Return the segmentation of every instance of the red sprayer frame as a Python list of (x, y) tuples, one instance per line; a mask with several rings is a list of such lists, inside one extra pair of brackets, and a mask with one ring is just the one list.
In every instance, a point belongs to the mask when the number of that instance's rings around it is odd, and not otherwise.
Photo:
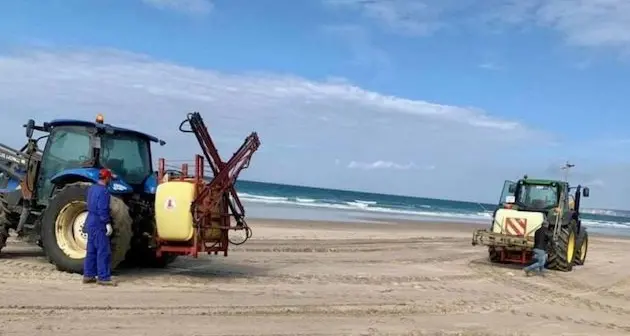
[[(194, 176), (188, 175), (188, 164), (182, 164), (180, 174), (172, 180), (187, 181), (196, 185), (195, 199), (191, 205), (194, 222), (194, 234), (192, 240), (188, 242), (171, 242), (162, 240), (155, 234), (157, 242), (156, 252), (159, 258), (163, 253), (197, 256), (201, 253), (223, 252), (227, 257), (228, 246), (231, 242), (228, 236), (229, 230), (246, 230), (246, 239), (251, 236), (251, 230), (247, 225), (244, 219), (245, 211), (234, 188), (236, 180), (240, 172), (248, 166), (252, 156), (261, 144), (256, 132), (252, 132), (245, 140), (241, 146), (227, 162), (222, 161), (199, 112), (189, 113), (186, 120), (181, 123), (179, 128), (182, 132), (195, 134), (205, 156), (196, 155)], [(166, 172), (166, 159), (160, 158), (158, 162), (158, 183), (163, 183)], [(205, 166), (207, 160), (214, 176), (210, 181), (204, 176)], [(183, 124), (190, 124), (190, 130), (183, 130)], [(231, 225), (231, 216), (235, 219), (236, 225)], [(213, 238), (207, 238), (214, 232)]]

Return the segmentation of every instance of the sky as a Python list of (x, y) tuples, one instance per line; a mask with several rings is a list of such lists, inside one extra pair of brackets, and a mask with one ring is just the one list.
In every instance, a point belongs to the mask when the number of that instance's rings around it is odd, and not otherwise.
[(25, 141), (22, 125), (29, 117), (41, 122), (57, 118), (93, 119), (100, 112), (108, 123), (140, 130), (164, 139), (168, 145), (155, 148), (156, 154), (172, 159), (191, 159), (198, 150), (193, 136), (176, 131), (180, 121), (191, 111), (201, 112), (226, 161), (250, 132), (257, 131), (263, 144), (241, 177), (252, 180), (438, 198), (497, 202), (504, 180), (522, 177), (561, 178), (561, 166), (568, 160), (577, 166), (571, 170), (570, 182), (589, 185), (592, 194), (584, 206), (630, 209), (626, 195), (630, 194), (630, 87), (630, 1), (624, 0), (235, 0), (26, 0), (0, 2), (0, 113), (2, 117), (0, 141), (19, 148)]

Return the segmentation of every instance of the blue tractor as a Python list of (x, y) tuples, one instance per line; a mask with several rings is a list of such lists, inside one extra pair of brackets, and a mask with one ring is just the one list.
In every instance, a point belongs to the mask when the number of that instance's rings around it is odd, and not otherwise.
[[(154, 202), (157, 185), (157, 175), (153, 168), (151, 146), (154, 143), (164, 146), (165, 142), (153, 136), (137, 131), (114, 126), (104, 123), (103, 116), (99, 114), (94, 122), (77, 120), (56, 120), (38, 125), (31, 119), (24, 125), (28, 142), (20, 151), (0, 144), (0, 249), (4, 246), (12, 229), (20, 239), (35, 243), (42, 247), (47, 258), (58, 270), (82, 274), (86, 248), (87, 236), (83, 227), (87, 214), (85, 199), (88, 187), (97, 181), (99, 168), (104, 167), (113, 170), (115, 177), (109, 188), (112, 195), (111, 207), (112, 223), (114, 230), (111, 240), (112, 246), (112, 268), (124, 261), (161, 267), (173, 261), (177, 255), (165, 253), (156, 255), (152, 237), (154, 230)], [(47, 139), (41, 151), (38, 145), (42, 139)], [(35, 139), (34, 131), (44, 133)]]

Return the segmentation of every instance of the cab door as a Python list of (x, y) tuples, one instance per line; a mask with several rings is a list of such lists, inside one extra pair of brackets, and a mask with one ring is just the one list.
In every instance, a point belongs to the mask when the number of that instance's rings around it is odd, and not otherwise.
[(498, 204), (500, 205), (506, 202), (506, 197), (511, 196), (515, 196), (516, 186), (516, 182), (508, 180), (507, 179), (504, 183), (503, 189)]

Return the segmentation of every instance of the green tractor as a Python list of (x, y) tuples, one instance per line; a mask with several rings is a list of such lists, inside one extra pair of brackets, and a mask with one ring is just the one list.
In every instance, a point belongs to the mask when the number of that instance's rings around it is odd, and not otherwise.
[(567, 272), (572, 270), (574, 265), (583, 265), (586, 260), (588, 249), (588, 233), (586, 228), (582, 225), (580, 217), (580, 209), (581, 197), (589, 197), (589, 188), (580, 186), (570, 187), (567, 181), (539, 179), (531, 179), (526, 176), (516, 182), (510, 181), (505, 182), (499, 205), (494, 212), (491, 227), (487, 229), (478, 229), (473, 232), (472, 245), (483, 245), (488, 247), (489, 258), (491, 262), (510, 262), (524, 264), (531, 262), (535, 231), (539, 228), (545, 220), (549, 222), (549, 227), (553, 234), (552, 243), (548, 251), (547, 268)]

